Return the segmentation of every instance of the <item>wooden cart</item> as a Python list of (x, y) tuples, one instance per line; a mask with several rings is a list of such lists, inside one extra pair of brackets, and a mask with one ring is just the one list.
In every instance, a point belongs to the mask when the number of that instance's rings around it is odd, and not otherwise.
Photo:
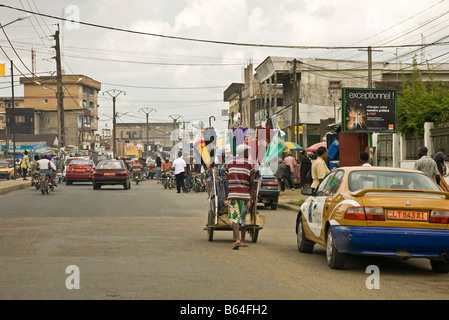
[[(206, 190), (208, 194), (209, 206), (209, 210), (207, 216), (207, 223), (205, 229), (207, 232), (208, 241), (213, 241), (214, 231), (232, 230), (232, 225), (229, 219), (227, 201), (227, 180), (221, 168), (217, 167), (214, 167), (207, 170), (207, 177)], [(257, 194), (259, 188), (258, 177), (253, 185), (258, 186), (252, 191), (251, 202), (248, 211), (247, 218), (247, 231), (253, 243), (257, 242), (259, 233), (259, 230), (263, 229), (265, 222), (265, 216), (259, 214), (256, 209), (257, 207)]]

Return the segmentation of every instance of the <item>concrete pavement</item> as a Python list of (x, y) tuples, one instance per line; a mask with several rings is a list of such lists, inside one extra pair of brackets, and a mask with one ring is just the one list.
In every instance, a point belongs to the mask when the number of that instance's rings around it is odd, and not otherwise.
[(2, 195), (15, 191), (31, 187), (31, 182), (29, 178), (27, 179), (29, 180), (23, 180), (23, 178), (19, 178), (15, 180), (12, 180), (14, 179), (8, 180), (4, 179), (0, 180), (0, 195)]

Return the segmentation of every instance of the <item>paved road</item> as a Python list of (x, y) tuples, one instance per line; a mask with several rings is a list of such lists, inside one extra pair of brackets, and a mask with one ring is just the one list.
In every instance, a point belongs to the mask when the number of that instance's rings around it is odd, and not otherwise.
[[(312, 254), (300, 254), (297, 250), (294, 229), (296, 212), (280, 209), (273, 211), (260, 207), (260, 213), (266, 215), (266, 226), (260, 232), (258, 242), (236, 251), (232, 249), (231, 231), (216, 231), (212, 242), (208, 242), (204, 228), (206, 222), (207, 202), (205, 193), (176, 194), (174, 190), (165, 190), (154, 181), (146, 181), (127, 191), (120, 187), (106, 187), (95, 192), (89, 184), (61, 185), (47, 197), (30, 188), (0, 196), (0, 299), (112, 299), (131, 300), (135, 299), (190, 300), (242, 299), (247, 300), (350, 299), (449, 299), (449, 275), (433, 274), (428, 260), (401, 260), (360, 257), (350, 258), (344, 271), (330, 270), (325, 263), (324, 248), (317, 246)], [(366, 280), (371, 274), (366, 273), (367, 265), (377, 265), (380, 271), (380, 289), (367, 289)], [(75, 276), (76, 272), (70, 270), (66, 274), (66, 268), (73, 265), (78, 267), (80, 288), (68, 290), (65, 281)]]

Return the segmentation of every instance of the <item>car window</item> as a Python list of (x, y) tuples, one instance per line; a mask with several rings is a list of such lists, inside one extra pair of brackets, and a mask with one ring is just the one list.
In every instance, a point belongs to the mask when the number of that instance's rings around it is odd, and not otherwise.
[(77, 160), (73, 160), (68, 164), (73, 165), (92, 165), (92, 162), (90, 160), (76, 159)]
[(123, 167), (122, 162), (114, 161), (100, 161), (97, 166), (97, 169), (123, 169)]
[(354, 191), (373, 188), (376, 189), (382, 188), (391, 189), (418, 190), (441, 191), (435, 183), (430, 178), (423, 174), (411, 172), (391, 171), (362, 171), (354, 171), (349, 174), (348, 179), (348, 188), (350, 191)]
[(335, 173), (336, 172), (332, 172), (328, 174), (318, 186), (316, 190), (316, 196), (322, 196), (324, 195), (324, 191), (330, 180), (333, 176)]
[(342, 170), (338, 170), (332, 178), (329, 183), (329, 185), (326, 191), (325, 192), (326, 196), (333, 196), (337, 191), (343, 179), (344, 173)]
[(0, 168), (8, 168), (9, 166), (8, 167), (8, 163), (5, 162), (3, 163), (4, 162), (0, 163)]

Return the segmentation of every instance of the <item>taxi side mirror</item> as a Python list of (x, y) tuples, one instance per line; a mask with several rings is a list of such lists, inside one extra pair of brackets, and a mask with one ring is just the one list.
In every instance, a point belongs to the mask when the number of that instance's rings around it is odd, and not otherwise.
[(309, 187), (306, 187), (302, 189), (301, 192), (302, 195), (310, 196), (313, 195), (313, 188)]

